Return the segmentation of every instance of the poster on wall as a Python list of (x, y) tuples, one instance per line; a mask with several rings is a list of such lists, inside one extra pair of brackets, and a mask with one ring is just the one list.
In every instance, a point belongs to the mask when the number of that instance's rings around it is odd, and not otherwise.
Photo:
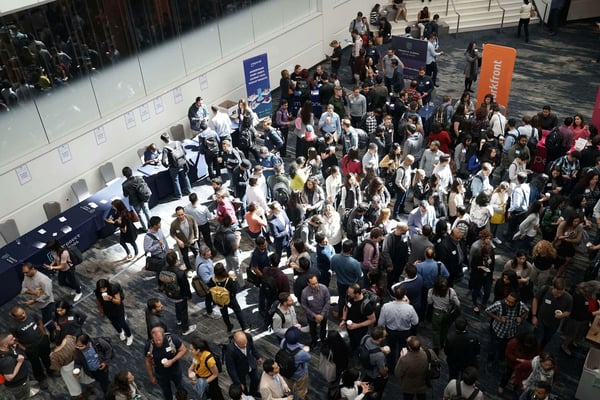
[(253, 111), (257, 114), (259, 118), (263, 118), (272, 114), (272, 100), (271, 96), (269, 74), (267, 58), (267, 54), (266, 53), (247, 59), (243, 61), (246, 87), (248, 102)]
[(486, 94), (491, 93), (494, 97), (495, 102), (505, 107), (505, 115), (507, 114), (509, 97), (517, 51), (513, 48), (486, 43), (483, 48), (482, 57), (477, 96), (478, 104), (482, 104)]
[(23, 185), (31, 181), (32, 177), (28, 168), (27, 163), (16, 168), (16, 173), (20, 184)]
[(415, 78), (418, 74), (418, 68), (426, 66), (427, 41), (411, 38), (392, 36), (392, 47), (394, 50), (396, 56), (398, 56), (404, 65), (404, 77), (410, 79)]

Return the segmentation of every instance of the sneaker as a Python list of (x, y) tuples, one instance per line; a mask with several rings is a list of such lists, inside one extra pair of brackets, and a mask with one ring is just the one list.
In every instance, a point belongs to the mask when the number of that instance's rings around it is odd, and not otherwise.
[(40, 389), (36, 388), (32, 388), (34, 387), (30, 388), (30, 397), (34, 397), (35, 396), (39, 393)]
[(78, 292), (80, 293), (76, 293), (73, 299), (74, 302), (78, 302), (82, 297), (82, 292)]
[(127, 254), (126, 259), (126, 260), (130, 260), (133, 259), (134, 256), (131, 254)]
[(503, 243), (502, 240), (498, 239), (500, 238), (495, 237), (494, 239), (493, 237), (493, 242), (499, 245), (501, 245)]
[(176, 325), (179, 326), (183, 325), (182, 324), (182, 322), (180, 321), (176, 321)]
[(126, 344), (127, 346), (131, 346), (133, 342), (133, 335), (129, 335), (131, 336), (127, 337)]
[(213, 312), (211, 313), (204, 313), (204, 317), (205, 316), (212, 319), (220, 319), (221, 317), (220, 315)]
[(190, 325), (188, 329), (184, 332), (182, 334), (183, 336), (187, 336), (188, 335), (196, 330), (196, 325), (194, 324), (192, 325)]
[(122, 330), (119, 334), (120, 339), (121, 341), (125, 341), (127, 338), (124, 331)]

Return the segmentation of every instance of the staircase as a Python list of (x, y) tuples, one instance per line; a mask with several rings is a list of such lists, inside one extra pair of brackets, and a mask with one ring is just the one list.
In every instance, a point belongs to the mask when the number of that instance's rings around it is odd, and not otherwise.
[[(458, 25), (458, 32), (466, 32), (500, 28), (501, 26), (506, 27), (513, 27), (518, 25), (520, 8), (523, 3), (522, 0), (491, 0), (450, 0), (448, 3), (448, 15), (446, 15), (447, 0), (435, 0), (422, 2), (418, 0), (409, 0), (404, 3), (406, 3), (408, 18), (408, 23), (401, 20), (399, 23), (392, 22), (392, 35), (403, 35), (405, 27), (416, 23), (417, 14), (424, 6), (428, 7), (432, 18), (435, 13), (440, 14), (440, 21), (448, 25), (450, 34), (456, 34)], [(503, 11), (500, 7), (504, 9), (504, 22), (502, 26)], [(530, 22), (539, 21), (537, 17)], [(457, 12), (460, 16), (460, 24), (459, 24)], [(389, 20), (393, 21), (393, 15), (391, 15)]]

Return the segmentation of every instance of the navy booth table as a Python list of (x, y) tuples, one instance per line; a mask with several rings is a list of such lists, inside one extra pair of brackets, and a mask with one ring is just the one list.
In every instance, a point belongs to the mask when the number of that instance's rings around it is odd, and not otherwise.
[(424, 132), (427, 137), (431, 130), (432, 124), (434, 121), (434, 116), (436, 107), (429, 104), (422, 106), (418, 113), (422, 120)]

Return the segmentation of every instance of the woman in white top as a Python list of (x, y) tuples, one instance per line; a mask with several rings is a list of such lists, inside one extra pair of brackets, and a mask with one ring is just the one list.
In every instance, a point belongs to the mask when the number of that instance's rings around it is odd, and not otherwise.
[(342, 232), (341, 225), (341, 219), (339, 213), (335, 212), (333, 205), (331, 203), (327, 203), (324, 208), (323, 213), (323, 222), (320, 229), (327, 239), (329, 244), (333, 246), (337, 254), (341, 252)]
[(506, 182), (501, 182), (496, 188), (492, 194), (490, 204), (495, 212), (490, 220), (491, 230), (494, 237), (493, 241), (497, 244), (502, 244), (502, 242), (497, 236), (497, 231), (499, 226), (503, 225), (506, 221), (504, 216), (506, 212), (506, 207), (508, 198), (509, 184)]
[(540, 212), (542, 209), (542, 203), (536, 200), (529, 208), (528, 213), (525, 219), (519, 226), (519, 230), (513, 237), (513, 241), (516, 241), (517, 248), (524, 250), (529, 253), (533, 246), (533, 242), (539, 230)]
[(460, 178), (456, 178), (451, 187), (448, 202), (448, 208), (450, 220), (452, 223), (457, 217), (457, 208), (460, 206), (464, 206), (464, 195), (465, 191), (462, 179)]
[(471, 223), (472, 221), (475, 225), (476, 234), (481, 230), (486, 229), (488, 225), (490, 219), (493, 214), (494, 210), (490, 203), (490, 196), (484, 192), (480, 192), (476, 198), (472, 200), (470, 212)]
[(336, 197), (342, 185), (342, 180), (340, 171), (338, 166), (332, 166), (330, 169), (330, 175), (326, 178), (325, 182), (326, 194), (327, 202), (334, 203)]
[(359, 370), (352, 368), (347, 370), (342, 373), (341, 380), (340, 397), (349, 400), (362, 400), (366, 393), (371, 391), (369, 383), (359, 381)]
[(523, 0), (523, 4), (520, 9), (520, 17), (518, 25), (518, 30), (517, 37), (520, 37), (521, 29), (523, 27), (525, 35), (525, 42), (529, 42), (529, 34), (528, 27), (531, 17), (535, 15), (535, 10), (533, 4), (528, 0)]

